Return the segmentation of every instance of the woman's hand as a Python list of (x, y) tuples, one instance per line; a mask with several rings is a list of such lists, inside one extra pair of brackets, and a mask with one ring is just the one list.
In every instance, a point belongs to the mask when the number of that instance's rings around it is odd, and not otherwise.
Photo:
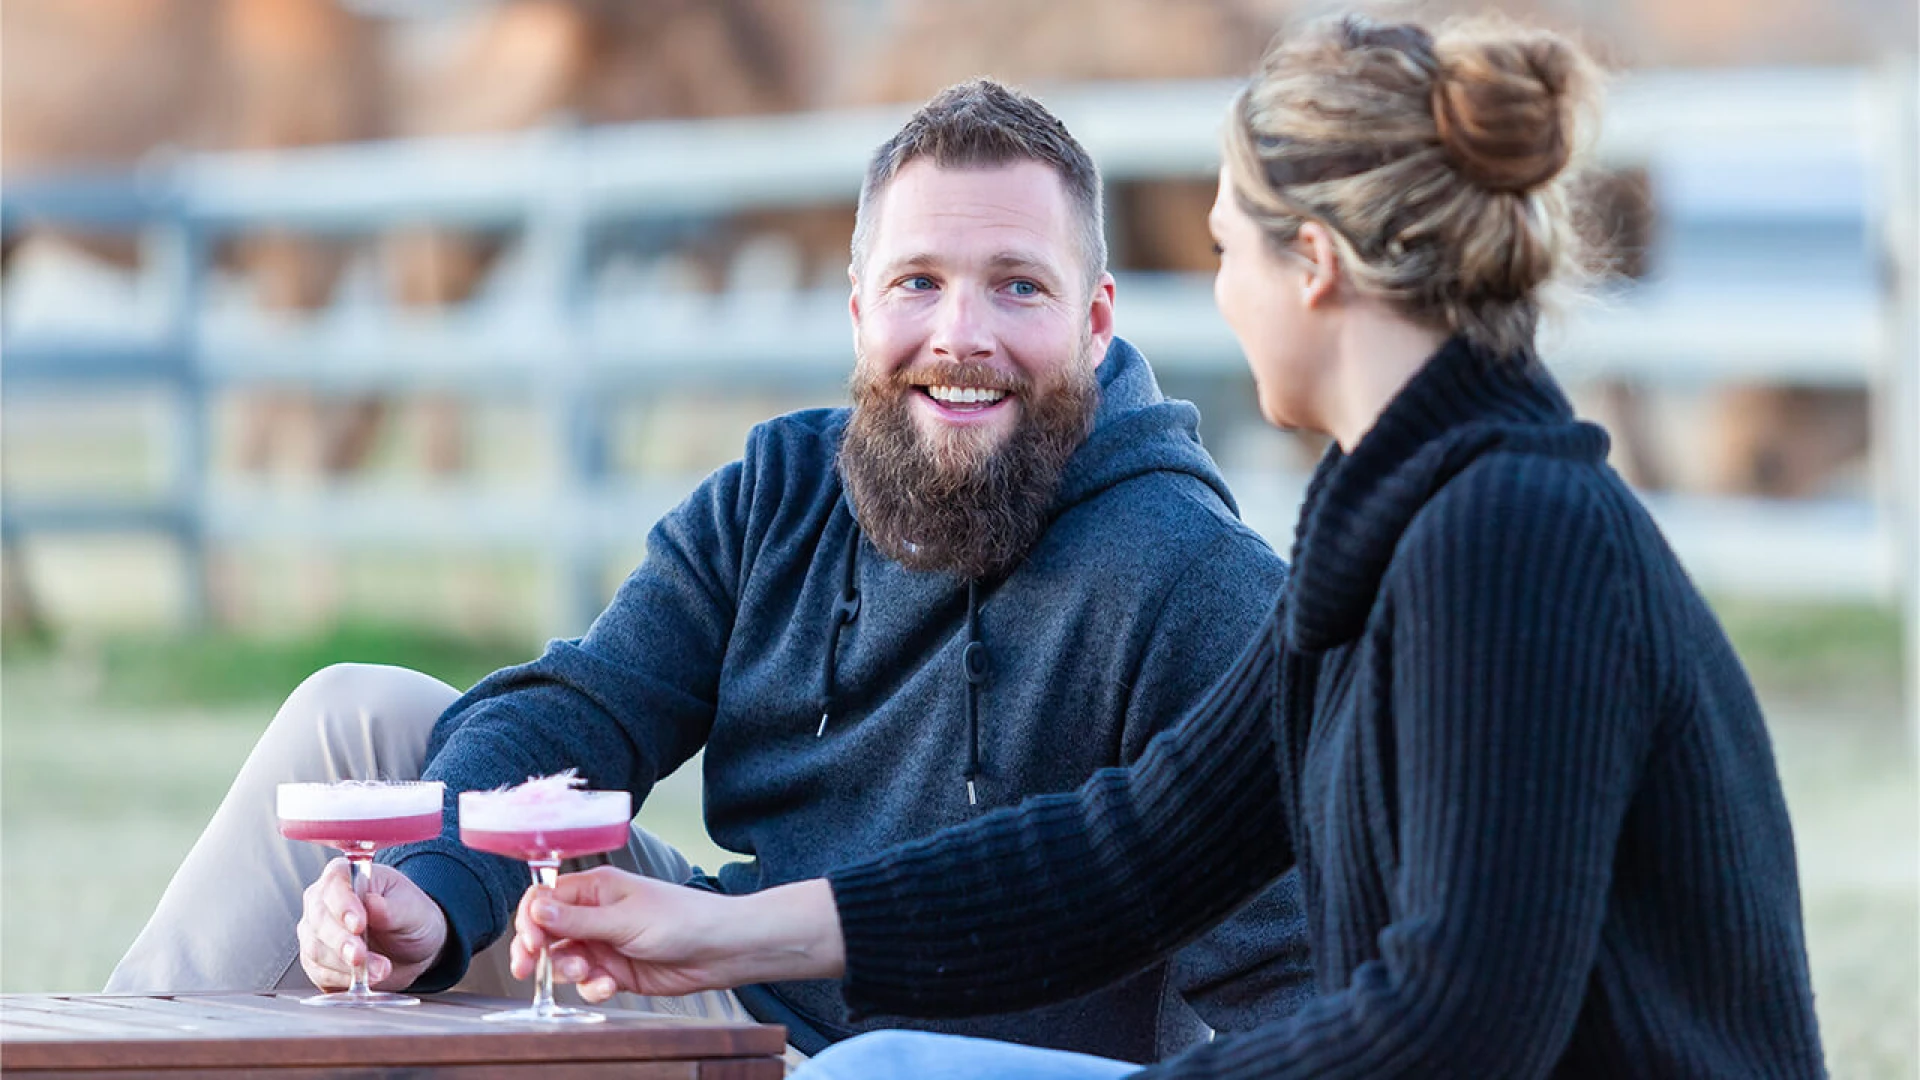
[(844, 965), (844, 947), (830, 887), (824, 880), (807, 881), (748, 896), (732, 897), (640, 877), (607, 866), (560, 877), (552, 891), (532, 887), (522, 898), (516, 916), (510, 963), (515, 977), (530, 977), (542, 946), (551, 946), (555, 979), (578, 984), (583, 997), (590, 1002), (604, 1001), (618, 991), (668, 997), (756, 982), (840, 976)]

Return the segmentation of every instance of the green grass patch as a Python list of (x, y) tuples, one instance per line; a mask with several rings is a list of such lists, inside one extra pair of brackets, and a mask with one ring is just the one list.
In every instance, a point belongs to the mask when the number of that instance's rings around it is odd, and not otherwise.
[(1900, 614), (1895, 607), (1865, 604), (1807, 603), (1716, 597), (1712, 605), (1756, 684), (1766, 690), (1787, 696), (1885, 700), (1897, 699), (1902, 687), (1903, 641)]
[[(469, 635), (413, 625), (350, 619), (323, 631), (293, 635), (223, 630), (204, 633), (126, 632), (88, 644), (10, 634), (0, 647), (10, 672), (51, 666), (83, 669), (103, 702), (158, 705), (218, 705), (279, 700), (311, 672), (335, 662), (387, 663), (416, 668), (462, 688), (498, 668), (532, 659), (540, 649), (523, 637)], [(1838, 696), (1848, 700), (1896, 700), (1902, 688), (1903, 639), (1899, 612), (1890, 606), (1830, 603), (1793, 603), (1716, 596), (1714, 608), (1758, 687), (1793, 698)]]
[(532, 659), (539, 650), (525, 641), (467, 637), (441, 631), (387, 624), (342, 623), (322, 631), (296, 636), (277, 636), (226, 630), (200, 634), (123, 633), (88, 644), (9, 641), (5, 658), (11, 675), (46, 667), (82, 670), (82, 681), (103, 703), (151, 706), (214, 706), (278, 701), (312, 672), (335, 662), (391, 663), (425, 672), (461, 688), (499, 668)]
[[(277, 701), (310, 673), (333, 662), (387, 663), (416, 668), (462, 688), (501, 667), (533, 659), (540, 647), (516, 635), (475, 636), (413, 625), (349, 619), (322, 631), (293, 635), (223, 630), (204, 633), (126, 632), (88, 644), (10, 634), (0, 647), (10, 671), (51, 666), (82, 669), (103, 702), (160, 705), (216, 705)], [(1903, 640), (1899, 613), (1891, 607), (1862, 604), (1797, 603), (1716, 596), (1714, 607), (1756, 684), (1770, 692), (1796, 698), (1839, 696), (1849, 700), (1897, 699), (1902, 687)]]

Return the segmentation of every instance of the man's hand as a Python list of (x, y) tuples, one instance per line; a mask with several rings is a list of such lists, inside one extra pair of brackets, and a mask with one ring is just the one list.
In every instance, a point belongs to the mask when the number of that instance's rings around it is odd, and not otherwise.
[(370, 985), (383, 989), (403, 989), (411, 984), (435, 961), (445, 944), (448, 930), (443, 911), (418, 886), (394, 868), (374, 863), (367, 899), (363, 905), (353, 888), (349, 863), (345, 858), (335, 858), (303, 896), (303, 913), (297, 928), (302, 968), (319, 989), (344, 989), (350, 982), (353, 963), (364, 960)]
[(551, 945), (555, 978), (578, 984), (583, 997), (590, 1002), (606, 1001), (616, 990), (668, 997), (756, 982), (839, 976), (844, 963), (844, 949), (830, 889), (824, 880), (802, 882), (750, 896), (730, 897), (641, 877), (608, 866), (560, 877), (554, 889), (529, 888), (518, 908), (511, 951), (512, 971), (519, 979), (531, 976), (541, 947)]

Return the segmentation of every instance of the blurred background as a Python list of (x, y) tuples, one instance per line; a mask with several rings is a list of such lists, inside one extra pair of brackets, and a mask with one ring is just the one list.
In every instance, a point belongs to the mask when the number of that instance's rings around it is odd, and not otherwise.
[[(851, 359), (845, 276), (854, 197), (867, 156), (923, 98), (952, 81), (990, 73), (1041, 95), (1106, 170), (1121, 333), (1146, 349), (1170, 394), (1195, 400), (1248, 519), (1284, 552), (1305, 475), (1320, 448), (1261, 425), (1241, 358), (1211, 305), (1206, 217), (1223, 105), (1275, 30), (1328, 4), (1266, 0), (0, 0), (0, 586), (0, 990), (97, 990), (281, 697), (310, 670), (337, 659), (411, 664), (460, 685), (583, 629), (643, 553), (647, 527), (711, 469), (736, 457), (751, 424), (788, 408), (841, 403)], [(1835, 1076), (1920, 1076), (1920, 916), (1914, 739), (1920, 725), (1917, 235), (1914, 0), (1506, 0), (1493, 7), (1578, 34), (1617, 74), (1584, 192), (1601, 284), (1549, 331), (1547, 354), (1720, 611), (1763, 693), (1796, 825), (1817, 995)], [(697, 769), (682, 769), (641, 817), (707, 863), (720, 859), (700, 829)], [(1441, 17), (1479, 3), (1353, 4), (1383, 16)]]

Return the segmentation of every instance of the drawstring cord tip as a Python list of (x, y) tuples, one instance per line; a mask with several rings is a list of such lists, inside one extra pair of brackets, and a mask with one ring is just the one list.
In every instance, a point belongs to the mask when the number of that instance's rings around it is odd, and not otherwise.
[(816, 734), (816, 738), (823, 737), (828, 722), (829, 716), (828, 712), (823, 712)]
[(977, 806), (977, 801), (975, 783), (972, 779), (967, 779), (966, 784), (967, 787), (969, 806)]

